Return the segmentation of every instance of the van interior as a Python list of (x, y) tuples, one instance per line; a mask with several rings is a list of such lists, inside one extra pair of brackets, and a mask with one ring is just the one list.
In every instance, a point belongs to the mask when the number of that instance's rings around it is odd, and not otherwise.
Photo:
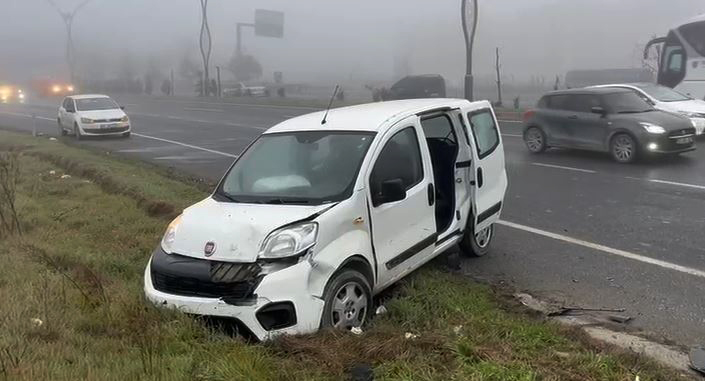
[(435, 188), (435, 215), (437, 230), (439, 234), (448, 229), (453, 219), (455, 207), (455, 166), (459, 149), (457, 137), (454, 131), (452, 123), (448, 115), (443, 114), (422, 119), (421, 124), (424, 131), (429, 149), (433, 167)]

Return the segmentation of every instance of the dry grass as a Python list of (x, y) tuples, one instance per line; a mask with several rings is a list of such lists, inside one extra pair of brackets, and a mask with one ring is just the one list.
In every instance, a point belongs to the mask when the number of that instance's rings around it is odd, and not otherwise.
[[(29, 142), (27, 138), (0, 132), (1, 141), (26, 145), (20, 158), (21, 176), (17, 188), (17, 207), (22, 217), (23, 235), (0, 240), (0, 379), (34, 380), (345, 380), (353, 368), (373, 368), (377, 380), (633, 380), (638, 373), (642, 380), (677, 380), (679, 376), (638, 357), (591, 345), (579, 334), (507, 309), (491, 289), (441, 271), (432, 264), (404, 282), (385, 304), (390, 312), (373, 320), (361, 336), (331, 331), (303, 337), (285, 337), (271, 343), (253, 344), (232, 336), (227, 328), (147, 305), (142, 296), (142, 274), (149, 255), (161, 236), (169, 215), (206, 195), (201, 191), (145, 168), (46, 141)], [(173, 207), (150, 211), (145, 205), (162, 203)], [(419, 336), (413, 339), (404, 338), (407, 331)], [(67, 171), (72, 178), (60, 178)]]

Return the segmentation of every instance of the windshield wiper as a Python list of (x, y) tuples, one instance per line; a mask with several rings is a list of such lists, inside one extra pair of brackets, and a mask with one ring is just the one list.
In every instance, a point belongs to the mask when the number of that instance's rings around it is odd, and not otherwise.
[(278, 198), (275, 198), (264, 201), (263, 203), (266, 204), (310, 204), (312, 200), (300, 199), (290, 199)]
[(230, 195), (224, 192), (217, 192), (213, 195), (215, 196), (226, 200), (235, 203), (239, 203), (241, 202)]

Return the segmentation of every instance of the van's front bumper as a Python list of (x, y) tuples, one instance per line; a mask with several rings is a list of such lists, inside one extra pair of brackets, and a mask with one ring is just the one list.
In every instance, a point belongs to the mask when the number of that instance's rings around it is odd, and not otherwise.
[[(158, 247), (146, 268), (144, 276), (144, 287), (146, 298), (157, 306), (176, 309), (185, 313), (208, 316), (235, 318), (250, 330), (259, 340), (266, 340), (280, 334), (303, 334), (315, 332), (319, 329), (324, 301), (310, 294), (308, 284), (312, 266), (306, 261), (302, 261), (289, 267), (259, 277), (253, 291), (239, 297), (213, 297), (185, 296), (182, 290), (172, 292), (159, 289), (153, 278), (153, 268), (152, 263), (155, 257), (167, 255)], [(181, 257), (187, 262), (201, 267), (218, 263), (202, 259)], [(188, 274), (183, 273), (188, 267), (183, 266), (184, 260), (180, 260), (174, 273), (182, 273), (184, 281), (189, 282)]]

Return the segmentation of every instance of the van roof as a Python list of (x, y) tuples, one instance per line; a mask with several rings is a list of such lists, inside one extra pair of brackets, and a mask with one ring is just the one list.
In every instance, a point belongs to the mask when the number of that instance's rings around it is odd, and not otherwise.
[[(451, 99), (436, 98), (432, 99), (418, 99), (381, 102), (331, 109), (328, 115), (326, 124), (320, 124), (326, 111), (320, 111), (293, 118), (276, 125), (265, 132), (264, 134), (285, 132), (330, 130), (335, 131), (357, 131), (380, 132), (392, 126), (399, 121), (413, 115), (438, 109), (447, 108), (453, 109), (469, 105), (469, 101), (462, 99)], [(489, 107), (490, 103), (486, 101), (475, 102), (484, 103)]]

